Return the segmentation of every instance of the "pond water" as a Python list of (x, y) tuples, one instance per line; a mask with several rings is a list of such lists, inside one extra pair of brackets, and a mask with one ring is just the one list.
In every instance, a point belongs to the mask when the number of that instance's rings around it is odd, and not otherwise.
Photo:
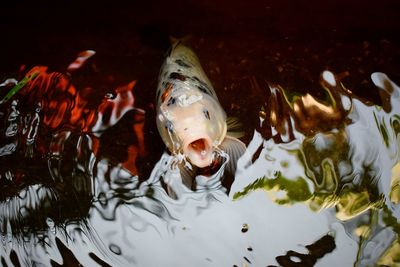
[[(96, 56), (95, 51), (88, 50), (79, 54), (78, 58), (64, 69), (54, 70), (41, 66), (22, 71), (21, 75), (1, 81), (0, 132), (1, 136), (0, 157), (0, 199), (1, 265), (7, 266), (220, 266), (392, 266), (398, 263), (400, 252), (399, 234), (400, 168), (400, 88), (383, 73), (372, 73), (370, 78), (381, 98), (379, 104), (362, 100), (347, 89), (342, 76), (325, 70), (321, 73), (318, 97), (301, 91), (290, 90), (254, 77), (248, 79), (249, 89), (261, 104), (247, 115), (245, 142), (248, 150), (238, 161), (234, 178), (223, 175), (227, 160), (209, 175), (197, 174), (193, 188), (184, 187), (173, 164), (174, 157), (164, 151), (154, 126), (154, 109), (143, 110), (136, 103), (140, 102), (139, 80), (132, 74), (132, 80), (109, 91), (97, 90), (89, 82), (97, 77), (85, 69)], [(174, 191), (174, 197), (169, 196), (167, 187)]]

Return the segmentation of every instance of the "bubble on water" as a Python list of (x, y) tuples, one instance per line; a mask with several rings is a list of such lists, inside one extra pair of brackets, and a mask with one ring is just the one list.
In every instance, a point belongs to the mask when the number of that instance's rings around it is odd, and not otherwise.
[(110, 93), (106, 93), (104, 97), (107, 99), (110, 99), (111, 100), (116, 98), (117, 97), (116, 93), (108, 92)]
[(46, 218), (46, 224), (51, 228), (55, 226), (55, 225), (54, 221), (50, 218)]
[(117, 255), (121, 255), (122, 253), (121, 249), (118, 245), (114, 244), (110, 244), (109, 247), (109, 248), (113, 253)]
[(87, 50), (78, 54), (78, 55), (74, 62), (71, 63), (67, 68), (67, 69), (69, 72), (74, 71), (82, 67), (85, 62), (94, 55), (97, 53), (93, 50)]
[(247, 223), (244, 223), (242, 226), (241, 232), (244, 233), (246, 233), (248, 231), (249, 227)]
[(301, 259), (297, 256), (292, 255), (291, 257), (290, 255), (290, 262), (291, 260), (294, 264), (298, 263), (301, 263)]

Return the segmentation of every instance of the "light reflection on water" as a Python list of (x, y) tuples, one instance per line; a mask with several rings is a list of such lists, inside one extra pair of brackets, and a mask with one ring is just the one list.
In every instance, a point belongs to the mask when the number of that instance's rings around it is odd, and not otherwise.
[[(196, 175), (196, 187), (194, 191), (183, 185), (173, 157), (164, 152), (149, 177), (138, 177), (139, 157), (146, 153), (143, 133), (144, 111), (135, 107), (135, 81), (109, 92), (101, 99), (93, 98), (93, 87), (76, 89), (69, 75), (49, 71), (43, 67), (35, 67), (26, 76), (35, 75), (1, 106), (1, 189), (0, 217), (2, 265), (49, 266), (67, 264), (131, 266), (296, 266), (294, 262), (301, 262), (301, 266), (350, 266), (393, 265), (400, 253), (398, 239), (399, 223), (399, 173), (400, 89), (382, 73), (374, 73), (371, 77), (382, 97), (382, 107), (363, 102), (343, 86), (338, 78), (326, 71), (321, 76), (321, 85), (326, 95), (325, 99), (317, 99), (310, 95), (297, 95), (273, 84), (260, 85), (253, 79), (252, 86), (271, 90), (264, 96), (265, 104), (260, 111), (260, 125), (255, 125), (254, 135), (244, 156), (239, 160), (234, 182), (230, 188), (224, 188), (220, 182), (228, 157), (220, 151), (224, 164), (211, 176)], [(130, 121), (127, 125), (132, 142), (125, 144), (117, 138), (109, 140), (103, 137), (125, 121)], [(81, 53), (70, 70), (72, 76), (94, 52)], [(9, 91), (17, 86), (14, 80), (0, 84), (2, 90)], [(176, 200), (168, 195), (169, 190), (173, 190)]]

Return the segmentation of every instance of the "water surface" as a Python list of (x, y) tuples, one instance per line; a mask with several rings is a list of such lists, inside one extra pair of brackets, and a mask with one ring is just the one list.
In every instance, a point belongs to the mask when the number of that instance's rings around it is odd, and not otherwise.
[(183, 185), (174, 163), (176, 159), (165, 152), (155, 131), (153, 108), (140, 109), (140, 80), (133, 74), (131, 80), (105, 92), (90, 84), (90, 80), (106, 73), (86, 72), (95, 56), (95, 51), (85, 51), (62, 71), (39, 66), (2, 82), (0, 169), (0, 197), (1, 261), (3, 266), (74, 266), (80, 264), (88, 266), (365, 266), (397, 264), (399, 253), (399, 174), (400, 88), (383, 73), (373, 73), (370, 78), (381, 98), (380, 105), (360, 99), (348, 89), (340, 76), (328, 71), (321, 72), (319, 97), (303, 92), (307, 89), (290, 90), (255, 77), (248, 78), (247, 84), (261, 104), (245, 107), (252, 110), (244, 140), (248, 146), (246, 153), (240, 160), (234, 178), (223, 174), (229, 159), (222, 151), (223, 164), (210, 174), (193, 176), (195, 186), (189, 189)]

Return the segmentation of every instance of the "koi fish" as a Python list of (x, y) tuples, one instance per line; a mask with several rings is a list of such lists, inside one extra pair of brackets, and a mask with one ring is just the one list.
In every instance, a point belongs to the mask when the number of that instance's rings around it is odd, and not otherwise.
[(227, 153), (232, 163), (240, 157), (244, 152), (246, 148), (243, 142), (229, 135), (229, 131), (227, 121), (227, 117), (210, 82), (200, 64), (198, 58), (192, 50), (178, 41), (173, 44), (160, 70), (157, 92), (156, 91), (157, 114), (156, 121), (158, 130), (166, 146), (172, 155), (179, 155), (193, 166), (200, 168), (210, 167), (215, 162), (216, 156), (216, 152), (221, 150)]

